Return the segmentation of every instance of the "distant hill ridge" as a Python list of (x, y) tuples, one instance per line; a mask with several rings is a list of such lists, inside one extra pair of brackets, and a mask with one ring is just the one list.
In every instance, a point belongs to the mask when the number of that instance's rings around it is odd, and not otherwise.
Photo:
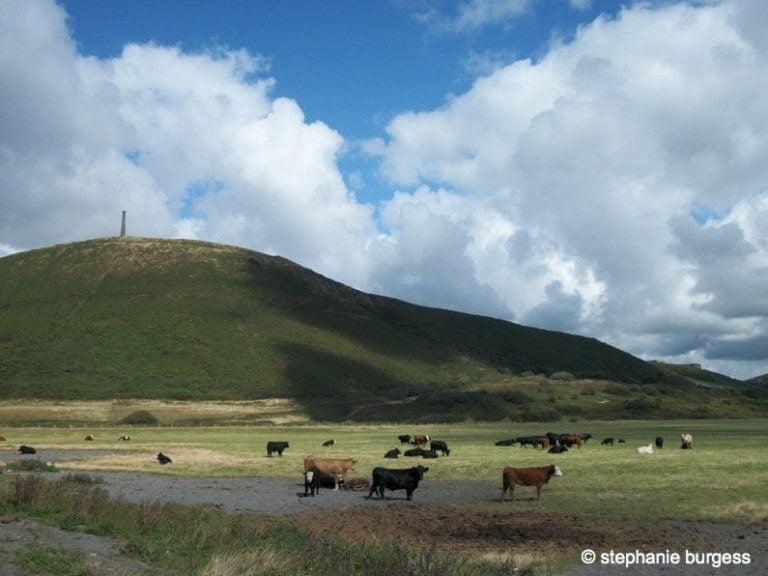
[(459, 398), (485, 388), (501, 389), (517, 375), (563, 375), (632, 384), (657, 383), (680, 385), (684, 378), (592, 338), (532, 328), (496, 319), (419, 306), (354, 290), (285, 259), (241, 248), (198, 241), (123, 237), (59, 245), (0, 258), (0, 393), (5, 398), (94, 399), (135, 398), (200, 399), (247, 399), (273, 397), (304, 399), (307, 403), (412, 403), (414, 399), (439, 392)]

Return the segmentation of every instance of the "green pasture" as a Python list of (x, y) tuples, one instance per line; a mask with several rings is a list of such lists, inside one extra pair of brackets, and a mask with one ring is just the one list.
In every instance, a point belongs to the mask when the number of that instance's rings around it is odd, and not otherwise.
[[(517, 424), (377, 425), (363, 426), (325, 425), (226, 427), (46, 427), (0, 428), (0, 434), (7, 438), (0, 450), (16, 451), (21, 443), (37, 447), (37, 459), (46, 460), (47, 450), (65, 449), (112, 450), (117, 452), (93, 458), (55, 462), (61, 471), (126, 470), (192, 476), (301, 477), (304, 455), (311, 454), (332, 457), (353, 457), (359, 461), (351, 476), (370, 476), (373, 466), (404, 467), (423, 464), (430, 467), (423, 490), (432, 482), (463, 480), (489, 482), (501, 488), (501, 471), (505, 465), (534, 466), (558, 463), (565, 475), (551, 480), (539, 502), (531, 499), (534, 489), (521, 487), (515, 492), (520, 501), (499, 503), (491, 500), (472, 505), (491, 510), (540, 510), (553, 513), (588, 515), (612, 515), (640, 521), (668, 518), (745, 522), (762, 521), (768, 517), (768, 461), (765, 457), (768, 431), (765, 420), (647, 421), (581, 422), (574, 424)], [(539, 449), (494, 446), (498, 439), (549, 432), (588, 432), (594, 436), (584, 447), (558, 456)], [(401, 457), (396, 461), (382, 458), (387, 450), (400, 446), (397, 435), (422, 433), (447, 442), (453, 453), (435, 460)], [(282, 457), (267, 457), (265, 447), (269, 440), (286, 440), (291, 444)], [(636, 447), (653, 442), (656, 436), (664, 437), (665, 447), (649, 457), (636, 454)], [(679, 436), (683, 432), (694, 434), (694, 450), (680, 450)], [(173, 465), (161, 467), (153, 457), (160, 450), (174, 459)], [(606, 436), (626, 439), (626, 443), (604, 448), (599, 441)], [(334, 447), (322, 447), (323, 440), (336, 439)], [(121, 434), (130, 434), (130, 442), (117, 441)], [(84, 435), (93, 434), (95, 441), (85, 442)]]

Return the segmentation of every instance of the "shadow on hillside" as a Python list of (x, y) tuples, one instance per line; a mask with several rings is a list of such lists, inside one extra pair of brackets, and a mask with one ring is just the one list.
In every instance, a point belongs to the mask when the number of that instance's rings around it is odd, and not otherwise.
[(288, 363), (283, 373), (281, 386), (315, 421), (357, 421), (361, 422), (392, 421), (449, 422), (472, 418), (479, 421), (488, 420), (499, 421), (509, 414), (502, 397), (484, 392), (463, 391), (443, 384), (407, 381), (359, 361), (301, 345), (283, 345), (281, 350)]
[(445, 364), (459, 357), (517, 372), (528, 371), (543, 374), (566, 371), (577, 377), (606, 379), (632, 383), (665, 381), (665, 375), (652, 365), (623, 351), (591, 338), (528, 327), (496, 319), (419, 306), (389, 298), (366, 294), (333, 281), (282, 258), (253, 257), (248, 260), (247, 272), (251, 288), (263, 296), (269, 294), (270, 304), (298, 322), (326, 331), (330, 337), (341, 335), (373, 351), (405, 360), (412, 359), (436, 365)]
[(418, 391), (416, 387), (368, 364), (301, 345), (285, 344), (279, 347), (287, 363), (282, 375), (281, 389), (303, 406), (310, 417), (315, 420), (329, 420), (348, 419), (350, 414), (361, 406), (369, 403), (380, 404), (386, 400), (403, 398)]
[(266, 292), (270, 294), (269, 303), (283, 314), (298, 322), (351, 340), (374, 352), (394, 357), (436, 364), (447, 362), (459, 352), (426, 331), (406, 310), (417, 307), (388, 298), (366, 294), (331, 280), (282, 258), (253, 258), (248, 259), (247, 271), (251, 288), (261, 296)]

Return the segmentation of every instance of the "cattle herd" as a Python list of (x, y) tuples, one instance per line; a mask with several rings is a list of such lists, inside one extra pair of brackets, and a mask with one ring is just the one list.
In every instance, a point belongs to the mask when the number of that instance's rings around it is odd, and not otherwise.
[[(375, 495), (382, 500), (386, 491), (405, 490), (407, 500), (412, 500), (413, 494), (429, 468), (422, 465), (399, 469), (376, 467), (372, 470), (370, 482), (366, 477), (346, 478), (358, 462), (352, 458), (330, 458), (308, 455), (304, 459), (304, 496), (314, 496), (319, 493), (321, 486), (337, 490), (341, 487), (353, 490), (368, 490), (368, 499)], [(502, 492), (500, 500), (509, 492), (510, 499), (514, 501), (514, 487), (518, 485), (535, 487), (537, 501), (540, 497), (542, 488), (553, 477), (562, 477), (564, 472), (556, 465), (552, 464), (547, 466), (520, 468), (508, 466), (502, 470)], [(538, 435), (513, 437), (495, 442), (495, 446), (513, 446), (541, 448), (551, 454), (561, 454), (575, 447), (580, 448), (593, 436), (588, 433), (571, 433), (561, 434), (549, 432)], [(450, 456), (451, 452), (446, 442), (420, 434), (413, 435), (405, 434), (397, 436), (401, 446), (410, 446), (403, 451), (396, 447), (387, 451), (383, 457), (387, 459), (396, 459), (400, 456), (432, 459)], [(268, 441), (266, 448), (267, 456), (282, 455), (290, 446), (289, 441)], [(655, 449), (663, 449), (664, 437), (656, 436), (653, 442), (636, 448), (637, 454), (652, 455)], [(693, 449), (693, 436), (687, 432), (680, 435), (681, 449)], [(612, 447), (616, 441), (621, 445), (626, 440), (607, 437), (600, 442), (601, 446)], [(33, 446), (21, 445), (17, 451), (21, 454), (32, 455), (38, 452)], [(173, 463), (172, 459), (160, 451), (155, 458), (162, 465)], [(336, 440), (331, 439), (322, 443), (323, 448), (336, 446)], [(121, 435), (118, 441), (130, 441), (129, 435)], [(94, 437), (90, 434), (84, 437), (86, 441), (93, 441)]]

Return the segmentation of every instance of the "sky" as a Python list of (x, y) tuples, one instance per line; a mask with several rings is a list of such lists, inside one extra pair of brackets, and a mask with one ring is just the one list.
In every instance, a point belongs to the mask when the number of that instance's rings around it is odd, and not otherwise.
[(768, 373), (768, 19), (768, 3), (758, 0), (645, 1), (537, 0), (204, 1), (200, 0), (0, 0), (0, 256), (47, 246), (119, 234), (122, 209), (126, 211), (128, 235), (221, 242), (282, 256), (353, 288), (429, 306), (491, 316), (531, 326), (593, 337), (645, 359), (694, 364), (741, 379)]

